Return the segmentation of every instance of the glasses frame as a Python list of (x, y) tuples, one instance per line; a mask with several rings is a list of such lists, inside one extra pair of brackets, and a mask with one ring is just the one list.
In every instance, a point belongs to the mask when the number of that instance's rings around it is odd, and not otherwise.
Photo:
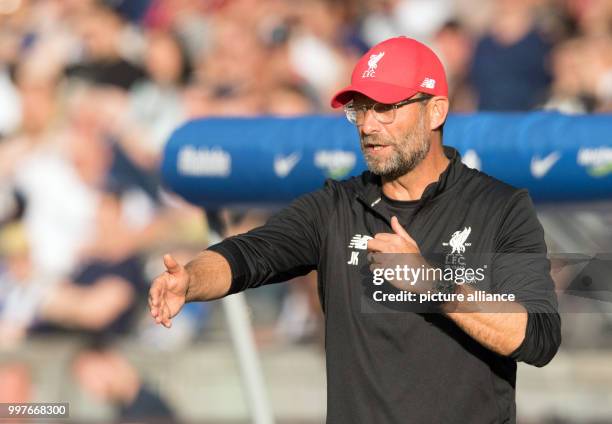
[[(383, 124), (390, 124), (395, 121), (396, 111), (399, 108), (409, 104), (429, 100), (434, 96), (427, 94), (416, 98), (412, 98), (391, 104), (376, 102), (369, 105), (362, 105), (356, 109), (352, 101), (344, 106), (344, 110), (347, 120), (354, 125), (359, 126), (363, 125), (357, 123), (357, 113), (362, 110), (364, 114), (364, 119), (367, 111), (371, 109), (376, 120)], [(383, 106), (386, 108), (391, 108), (388, 110), (393, 110), (393, 116), (391, 120), (387, 121), (380, 119), (380, 112), (375, 111), (377, 106)]]

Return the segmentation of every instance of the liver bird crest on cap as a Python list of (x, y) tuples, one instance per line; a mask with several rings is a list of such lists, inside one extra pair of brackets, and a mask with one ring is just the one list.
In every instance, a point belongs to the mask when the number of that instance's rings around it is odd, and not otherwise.
[(385, 52), (384, 51), (377, 54), (374, 54), (370, 55), (370, 57), (368, 61), (368, 68), (367, 70), (363, 72), (362, 77), (364, 78), (369, 77), (373, 77), (378, 63), (382, 58), (384, 56)]

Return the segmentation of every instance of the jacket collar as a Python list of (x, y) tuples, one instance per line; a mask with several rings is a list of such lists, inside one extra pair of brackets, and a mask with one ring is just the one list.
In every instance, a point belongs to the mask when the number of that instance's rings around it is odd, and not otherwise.
[[(455, 148), (443, 145), (444, 153), (450, 161), (448, 166), (440, 175), (438, 181), (430, 183), (425, 189), (419, 203), (421, 206), (430, 201), (453, 186), (460, 178), (465, 169), (465, 165), (461, 161), (461, 157), (459, 153)], [(381, 201), (382, 191), (381, 178), (369, 171), (362, 173), (360, 186), (356, 196), (371, 208), (375, 208)]]

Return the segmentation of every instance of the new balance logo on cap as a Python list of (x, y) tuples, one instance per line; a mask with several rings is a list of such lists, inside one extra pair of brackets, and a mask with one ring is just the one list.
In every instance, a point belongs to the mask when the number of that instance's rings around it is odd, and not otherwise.
[(433, 79), (429, 78), (425, 78), (421, 84), (420, 86), (424, 88), (430, 89), (434, 89), (436, 84), (436, 81)]
[(375, 76), (375, 71), (378, 65), (378, 63), (382, 58), (384, 56), (385, 52), (384, 51), (377, 54), (374, 54), (370, 55), (370, 57), (368, 61), (368, 69), (363, 72), (362, 77), (363, 78), (370, 78)]

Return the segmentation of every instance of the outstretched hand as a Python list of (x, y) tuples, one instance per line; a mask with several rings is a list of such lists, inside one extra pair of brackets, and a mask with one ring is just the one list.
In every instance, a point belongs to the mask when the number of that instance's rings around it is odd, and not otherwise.
[(151, 314), (157, 324), (161, 324), (167, 328), (171, 328), (172, 323), (171, 319), (179, 313), (186, 301), (186, 296), (189, 283), (189, 275), (185, 268), (181, 265), (170, 255), (166, 254), (163, 258), (166, 271), (157, 277), (153, 282), (149, 292), (149, 305)]

